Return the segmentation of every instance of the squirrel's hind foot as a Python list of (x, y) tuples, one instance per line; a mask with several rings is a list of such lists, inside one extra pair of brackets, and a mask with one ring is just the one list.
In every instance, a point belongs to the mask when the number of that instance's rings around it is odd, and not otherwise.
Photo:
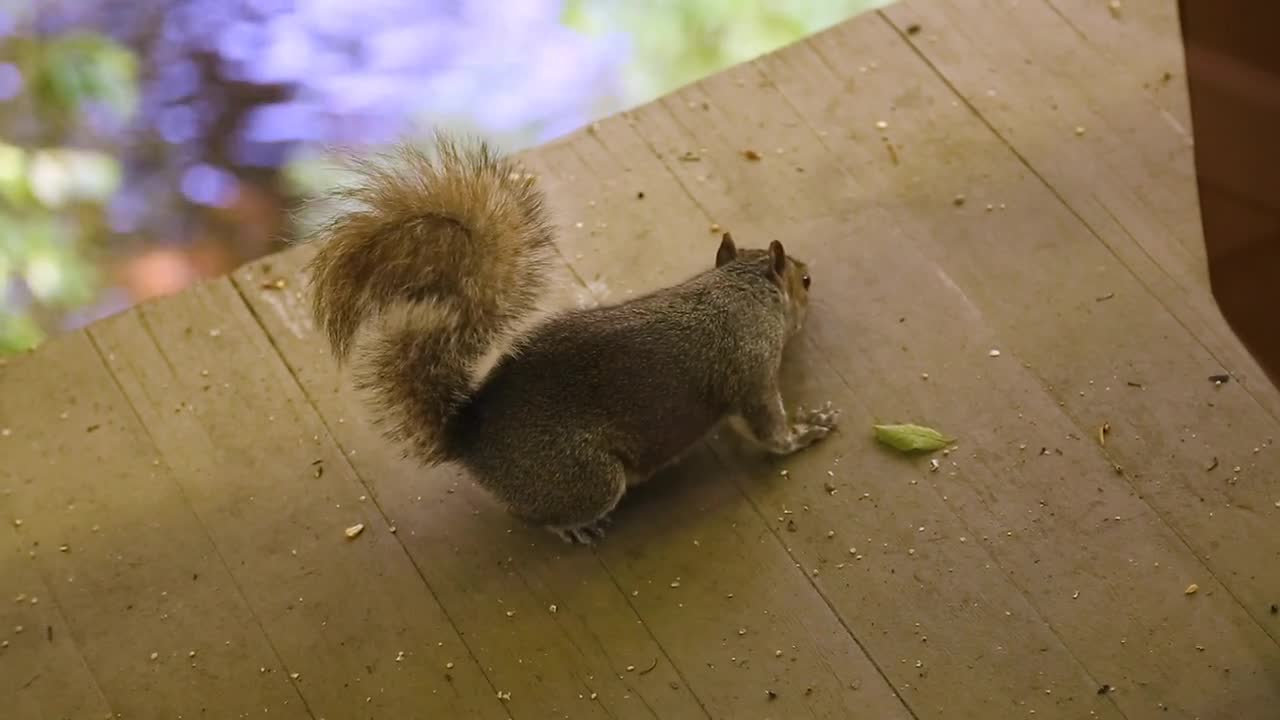
[(572, 526), (547, 526), (548, 530), (569, 544), (592, 545), (605, 538), (605, 529), (611, 522), (610, 518), (606, 516), (584, 525)]

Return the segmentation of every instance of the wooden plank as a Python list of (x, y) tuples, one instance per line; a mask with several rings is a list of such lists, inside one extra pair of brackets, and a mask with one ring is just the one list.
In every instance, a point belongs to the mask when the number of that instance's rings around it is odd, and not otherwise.
[[(509, 716), (494, 690), (392, 534), (375, 504), (361, 499), (367, 495), (313, 414), (227, 279), (204, 284), (165, 302), (147, 305), (94, 326), (91, 332), (118, 381), (194, 512), (194, 525), (203, 527), (279, 656), (282, 671), (273, 682), (295, 689), (315, 717), (458, 715), (501, 718)], [(352, 542), (344, 529), (362, 522), (366, 530)]]
[(1181, 33), (1177, 0), (1141, 0), (1117, 3), (1088, 0), (1044, 0), (1051, 10), (1060, 16), (1082, 37), (1095, 54), (1107, 59), (1113, 74), (1120, 73), (1127, 77), (1132, 91), (1148, 94), (1154, 102), (1171, 115), (1176, 124), (1189, 132), (1192, 126), (1187, 91), (1183, 43)]
[[(640, 165), (650, 151), (662, 152), (692, 196), (693, 204), (665, 194), (656, 204), (664, 217), (694, 217), (700, 205), (703, 221), (685, 221), (685, 238), (675, 229), (651, 234), (642, 255), (668, 261), (685, 253), (685, 243), (714, 219), (747, 237), (755, 230), (805, 243), (816, 252), (816, 267), (840, 273), (831, 284), (843, 291), (881, 273), (896, 283), (846, 295), (824, 309), (876, 307), (894, 287), (919, 290), (912, 279), (942, 272), (915, 252), (909, 262), (897, 257), (910, 240), (894, 227), (899, 221), (869, 206), (886, 201), (884, 188), (861, 188), (827, 158), (857, 157), (855, 177), (873, 175), (888, 155), (855, 153), (842, 146), (816, 147), (803, 137), (805, 119), (786, 112), (787, 96), (748, 103), (729, 86), (768, 84), (764, 78), (748, 78), (736, 71), (702, 84), (716, 89), (703, 95), (694, 88), (664, 103), (675, 123), (650, 107), (635, 113), (642, 140), (627, 143), (617, 123), (604, 123), (595, 133), (623, 164)], [(1107, 458), (1084, 447), (1050, 472), (1080, 474), (1106, 489), (1098, 498), (1080, 498), (1066, 487), (1044, 487), (1030, 479), (997, 511), (984, 508), (995, 498), (1012, 494), (999, 483), (977, 492), (967, 491), (969, 507), (961, 514), (968, 523), (998, 538), (1010, 528), (1039, 535), (1030, 542), (996, 541), (992, 551), (1015, 572), (1013, 576), (1081, 658), (1089, 657), (1093, 666), (1144, 684), (1123, 701), (1133, 711), (1162, 702), (1189, 708), (1204, 702), (1204, 683), (1220, 683), (1221, 665), (1184, 670), (1182, 659), (1151, 663), (1144, 648), (1100, 649), (1101, 635), (1097, 627), (1082, 627), (1079, 618), (1108, 610), (1119, 598), (1130, 598), (1136, 607), (1125, 621), (1158, 637), (1163, 622), (1141, 617), (1147, 609), (1157, 618), (1180, 617), (1208, 637), (1238, 637), (1218, 658), (1245, 658), (1250, 685), (1221, 694), (1244, 709), (1274, 700), (1275, 647), (1229, 596), (1215, 598), (1212, 610), (1185, 606), (1180, 584), (1165, 573), (1203, 572), (1205, 567), (1188, 553), (1177, 536), (1116, 477)], [(982, 338), (996, 337), (992, 330), (972, 321), (981, 315), (958, 289), (933, 288), (917, 299), (899, 289), (894, 305), (904, 309), (920, 303), (928, 309), (915, 316), (957, 322), (960, 331), (941, 333), (925, 357), (942, 366), (960, 364), (947, 358), (966, 347), (981, 351), (946, 376), (959, 388), (945, 411), (956, 422), (974, 422), (972, 405), (978, 392), (1019, 399), (1017, 408), (1046, 427), (1041, 437), (1059, 439), (1079, 430), (1044, 394), (1039, 380), (1031, 373), (1015, 371), (1015, 382), (991, 391), (983, 387), (962, 388), (987, 362)], [(1038, 575), (1040, 563), (1080, 533), (1080, 517), (1110, 518), (1109, 510), (1119, 510), (1126, 520), (1101, 538), (1081, 537), (1080, 567), (1067, 566), (1046, 588), (1032, 588), (1026, 579)], [(1000, 440), (1000, 431), (1018, 429), (1006, 405), (986, 408), (977, 422), (987, 421), (993, 429), (977, 443), (983, 458), (975, 475), (1005, 473), (1029, 461)], [(898, 347), (905, 347), (911, 335), (896, 331), (873, 373), (855, 373), (858, 396), (881, 396), (888, 404), (908, 381), (900, 376), (889, 393), (874, 391), (887, 373), (902, 371)], [(578, 206), (569, 211), (576, 217), (587, 217), (585, 225), (617, 225), (611, 213), (626, 219), (641, 203), (606, 186), (604, 193), (587, 195), (601, 210)], [(859, 313), (842, 318), (824, 348), (842, 374), (866, 361), (867, 350), (850, 355), (849, 325), (863, 329), (872, 321)], [(565, 253), (577, 259), (582, 276), (608, 275), (611, 247), (577, 234)], [(787, 76), (818, 78), (811, 87), (797, 89), (834, 107), (826, 70), (803, 63)], [(1137, 568), (1124, 554), (1137, 543), (1155, 548), (1151, 568)], [(832, 137), (858, 125), (835, 112), (819, 131)], [(915, 214), (932, 213), (940, 223), (951, 220), (950, 194), (931, 209), (913, 208)], [(756, 166), (743, 162), (737, 152), (747, 146), (765, 152), (769, 160)], [(643, 259), (623, 250), (616, 262), (643, 277)], [(673, 159), (705, 146), (713, 150), (698, 163)], [(852, 44), (884, 59), (883, 49), (863, 38)], [(1090, 574), (1089, 564), (1117, 572), (1124, 580)], [(898, 326), (895, 315), (872, 336), (881, 339)], [(1052, 509), (1029, 521), (1041, 498), (1050, 500)], [(858, 238), (858, 250), (839, 252), (842, 238)], [(1081, 603), (1074, 590), (1088, 585), (1094, 598)], [(768, 150), (783, 144), (782, 170)], [(896, 76), (898, 89), (916, 84), (918, 80)], [(849, 258), (865, 255), (865, 267), (851, 268)], [(764, 63), (795, 59), (797, 48)], [(1057, 204), (1046, 192), (1032, 204)], [(573, 145), (585, 155), (592, 146), (585, 141)], [(1058, 206), (1055, 212), (1070, 226), (1070, 215)], [(862, 211), (880, 220), (855, 221)], [(920, 513), (936, 523), (937, 511)], [(553, 197), (573, 197), (572, 193), (552, 191)], [(599, 177), (624, 175), (615, 168)], [(972, 152), (979, 157), (990, 156), (979, 147)], [(866, 613), (867, 602), (858, 603), (858, 613)], [(1162, 595), (1157, 580), (1172, 591)], [(1038, 475), (1042, 467), (1020, 472)], [(872, 643), (872, 656), (884, 661)], [(816, 249), (811, 234), (822, 238)], [(964, 483), (947, 492), (963, 491)], [(1010, 550), (1025, 543), (1030, 549)], [(1254, 567), (1265, 559), (1254, 556)], [(930, 322), (923, 332), (934, 332)]]
[[(1004, 0), (949, 0), (945, 2), (902, 2), (881, 12), (1034, 174), (1033, 180), (1051, 187), (1100, 241), (1203, 343), (1221, 367), (1232, 373), (1274, 417), (1280, 417), (1280, 394), (1231, 332), (1210, 295), (1196, 187), (1189, 125), (1166, 112), (1121, 69), (1133, 56), (1147, 51), (1140, 35), (1129, 37), (1129, 55), (1117, 58), (1098, 52), (1044, 2), (1008, 2)], [(895, 124), (889, 134), (901, 142), (903, 128), (895, 120), (919, 113), (910, 96), (901, 91), (883, 98), (878, 112)], [(968, 187), (954, 190), (1008, 204), (986, 177), (970, 177)], [(946, 30), (912, 36), (905, 32), (912, 25)], [(834, 70), (847, 80), (858, 76), (851, 68), (841, 67), (837, 59)], [(1185, 84), (1171, 85), (1164, 91), (1185, 99)], [(905, 147), (903, 152), (920, 159), (919, 147)], [(850, 32), (847, 25), (836, 36)]]
[[(42, 673), (39, 688), (20, 691), (28, 717), (102, 717), (103, 705), (126, 717), (174, 717), (204, 708), (226, 716), (270, 710), (275, 717), (310, 718), (301, 700), (286, 681), (277, 657), (236, 588), (236, 584), (175, 483), (173, 471), (163, 462), (85, 334), (75, 333), (10, 363), (0, 373), (0, 428), (7, 428), (0, 482), (8, 490), (7, 513), (23, 524), (17, 529), (24, 553), (35, 552), (28, 564), (47, 580), (38, 607), (27, 607), (19, 620), (28, 630), (10, 639), (11, 648), (32, 661), (28, 667)], [(46, 643), (47, 627), (53, 627), (53, 638), (76, 645), (85, 659), (67, 657), (71, 650), (62, 642)], [(101, 688), (101, 698), (82, 688), (88, 674)], [(22, 677), (32, 671), (23, 669), (5, 677)], [(36, 589), (17, 587), (12, 591), (36, 594)], [(82, 702), (85, 712), (65, 714)]]
[[(828, 133), (825, 146), (855, 172), (863, 188), (892, 210), (898, 223), (982, 312), (1015, 354), (1031, 364), (1044, 385), (1087, 435), (1107, 421), (1116, 429), (1106, 454), (1120, 465), (1137, 469), (1127, 475), (1133, 486), (1218, 576), (1259, 622), (1269, 621), (1268, 606), (1280, 593), (1280, 577), (1258, 577), (1256, 567), (1280, 557), (1280, 537), (1271, 531), (1280, 478), (1266, 470), (1280, 426), (1267, 411), (1279, 393), (1259, 386), (1246, 391), (1237, 381), (1218, 387), (1207, 378), (1219, 372), (1219, 346), (1205, 347), (1154, 290), (1132, 274), (1060, 201), (1066, 194), (1037, 185), (1033, 174), (984, 123), (948, 100), (953, 95), (942, 81), (895, 70), (911, 61), (892, 30), (856, 22), (813, 39), (811, 60), (789, 75), (782, 92), (812, 126)], [(871, 127), (905, 93), (913, 95), (920, 111), (893, 112), (892, 136), (911, 139), (891, 173), (869, 171), (887, 165), (882, 148), (850, 138), (842, 129)], [(819, 95), (827, 84), (853, 78), (845, 58), (858, 55), (900, 59), (863, 78), (856, 101), (834, 102)], [(958, 191), (968, 195), (965, 207), (938, 213)], [(1053, 162), (1064, 166), (1076, 150), (1063, 147)], [(1143, 384), (1143, 392), (1118, 392), (1129, 381)], [(965, 159), (938, 168), (937, 157)], [(986, 203), (1006, 204), (1007, 208), (985, 212)], [(1215, 472), (1205, 472), (1215, 456), (1221, 461)], [(804, 56), (793, 52), (786, 59), (795, 64)], [(1280, 627), (1267, 630), (1280, 638)]]
[[(33, 720), (46, 717), (75, 717), (96, 718), (111, 717), (111, 712), (92, 674), (71, 638), (54, 596), (39, 574), (37, 564), (22, 543), (13, 522), (18, 519), (6, 512), (0, 518), (0, 541), (4, 549), (0, 557), (0, 593), (4, 593), (0, 613), (0, 697), (5, 699), (7, 716), (22, 720)], [(12, 491), (7, 486), (0, 494), (0, 502), (7, 511)], [(37, 599), (37, 605), (30, 604), (32, 597)], [(65, 581), (75, 581), (73, 575)]]
[[(638, 716), (673, 717), (708, 716), (843, 717), (856, 708), (870, 708), (877, 717), (906, 717), (904, 708), (804, 578), (711, 457), (701, 452), (683, 470), (629, 502), (598, 555), (566, 548), (548, 534), (507, 517), (490, 499), (448, 467), (427, 472), (395, 459), (395, 452), (360, 421), (359, 402), (325, 354), (322, 339), (314, 334), (299, 295), (283, 296), (262, 288), (278, 276), (298, 280), (308, 248), (271, 258), (269, 269), (252, 265), (235, 274), (238, 285), (361, 476), (387, 505), (405, 507), (424, 499), (398, 520), (402, 537), (446, 536), (457, 557), (441, 557), (439, 542), (409, 541), (408, 552), (421, 558), (443, 602), (499, 685), (536, 673), (546, 681), (527, 689), (521, 702), (513, 692), (512, 708), (536, 717), (573, 708), (574, 718), (593, 711), (614, 716)], [(502, 588), (502, 607), (476, 602), (486, 591), (477, 584), (494, 582), (491, 567), (499, 566), (530, 589), (526, 593), (513, 583)], [(462, 497), (475, 512), (434, 509)], [(493, 623), (505, 607), (516, 608), (518, 623)], [(566, 287), (562, 303), (578, 302), (580, 287)], [(529, 647), (546, 649), (546, 655), (517, 662)], [(713, 566), (705, 562), (708, 547), (721, 556)], [(600, 705), (583, 704), (578, 693)], [(785, 647), (785, 660), (772, 654)]]
[[(814, 92), (823, 84), (823, 68), (837, 65), (829, 59), (867, 52), (883, 58), (896, 40), (865, 25), (822, 36), (815, 43), (826, 60), (801, 63), (795, 53), (782, 92), (820, 132), (828, 132), (827, 152), (851, 166), (864, 191), (892, 208), (897, 222), (963, 292), (963, 300), (983, 313), (1002, 338), (1002, 348), (1030, 362), (1043, 385), (1076, 423), (1080, 437), (1091, 437), (1104, 421), (1116, 429), (1106, 449), (1107, 458), (1125, 467), (1131, 485), (1196, 553), (1274, 639), (1278, 630), (1268, 611), (1278, 579), (1259, 576), (1256, 569), (1276, 561), (1278, 537), (1267, 531), (1279, 490), (1276, 476), (1266, 473), (1266, 437), (1275, 431), (1273, 422), (1244, 392), (1225, 392), (1202, 379), (1213, 360), (1125, 274), (1115, 272), (1111, 256), (1089, 240), (1051, 197), (1017, 174), (1015, 161), (1006, 155), (1008, 168), (989, 160), (1000, 156), (998, 141), (956, 107), (948, 111), (945, 88), (891, 73), (863, 85), (859, 99), (838, 110)], [(893, 122), (919, 151), (902, 160), (901, 176), (913, 177), (912, 188), (880, 181), (886, 174), (871, 172), (868, 165), (883, 155), (849, 139), (838, 129), (871, 125), (877, 110), (906, 89), (919, 91), (924, 106), (937, 108), (933, 114), (900, 113)], [(954, 190), (991, 186), (1010, 209), (990, 215), (967, 203), (964, 210), (937, 212)], [(1233, 486), (1221, 475), (1206, 475), (1202, 458), (1219, 452), (1247, 470), (1246, 481)], [(929, 156), (970, 158), (972, 163), (939, 171)], [(1147, 383), (1145, 392), (1123, 393), (1121, 383), (1132, 378)], [(1094, 301), (1107, 292), (1116, 292), (1114, 300)], [(1247, 439), (1240, 437), (1240, 427), (1252, 428)]]

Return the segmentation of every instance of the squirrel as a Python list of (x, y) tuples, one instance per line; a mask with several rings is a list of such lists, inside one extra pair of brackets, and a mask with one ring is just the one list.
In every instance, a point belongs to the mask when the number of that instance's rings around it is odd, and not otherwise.
[(805, 324), (811, 280), (807, 264), (788, 255), (776, 239), (765, 249), (739, 249), (729, 233), (723, 234), (712, 267), (679, 284), (616, 304), (546, 314), (543, 307), (557, 253), (543, 194), (513, 160), (482, 140), (462, 141), (437, 132), (434, 156), (405, 144), (377, 158), (353, 158), (356, 183), (332, 191), (331, 197), (349, 204), (314, 232), (315, 254), (307, 265), (313, 314), (339, 364), (350, 363), (355, 388), (361, 392), (382, 435), (424, 466), (458, 463), (516, 516), (543, 526), (571, 544), (601, 540), (610, 515), (626, 491), (676, 460), (728, 418), (771, 453), (791, 454), (829, 435), (840, 413), (829, 404), (788, 418), (778, 384), (784, 346)]

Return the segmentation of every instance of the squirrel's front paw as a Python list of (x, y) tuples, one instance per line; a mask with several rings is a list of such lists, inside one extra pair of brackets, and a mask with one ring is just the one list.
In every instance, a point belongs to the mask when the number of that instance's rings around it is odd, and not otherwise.
[[(829, 401), (819, 408), (811, 410), (800, 409), (797, 415), (798, 424), (811, 426), (828, 431), (835, 429), (837, 425), (840, 412)], [(828, 433), (822, 432), (823, 437)]]

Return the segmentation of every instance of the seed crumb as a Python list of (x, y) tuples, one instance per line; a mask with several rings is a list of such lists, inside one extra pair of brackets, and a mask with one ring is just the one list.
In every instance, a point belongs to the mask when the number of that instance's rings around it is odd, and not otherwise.
[(358, 523), (345, 529), (345, 534), (348, 539), (354, 539), (362, 533), (364, 529), (364, 523)]
[(1198, 584), (1193, 583), (1188, 585), (1183, 594), (1190, 595), (1195, 594), (1199, 589)]

